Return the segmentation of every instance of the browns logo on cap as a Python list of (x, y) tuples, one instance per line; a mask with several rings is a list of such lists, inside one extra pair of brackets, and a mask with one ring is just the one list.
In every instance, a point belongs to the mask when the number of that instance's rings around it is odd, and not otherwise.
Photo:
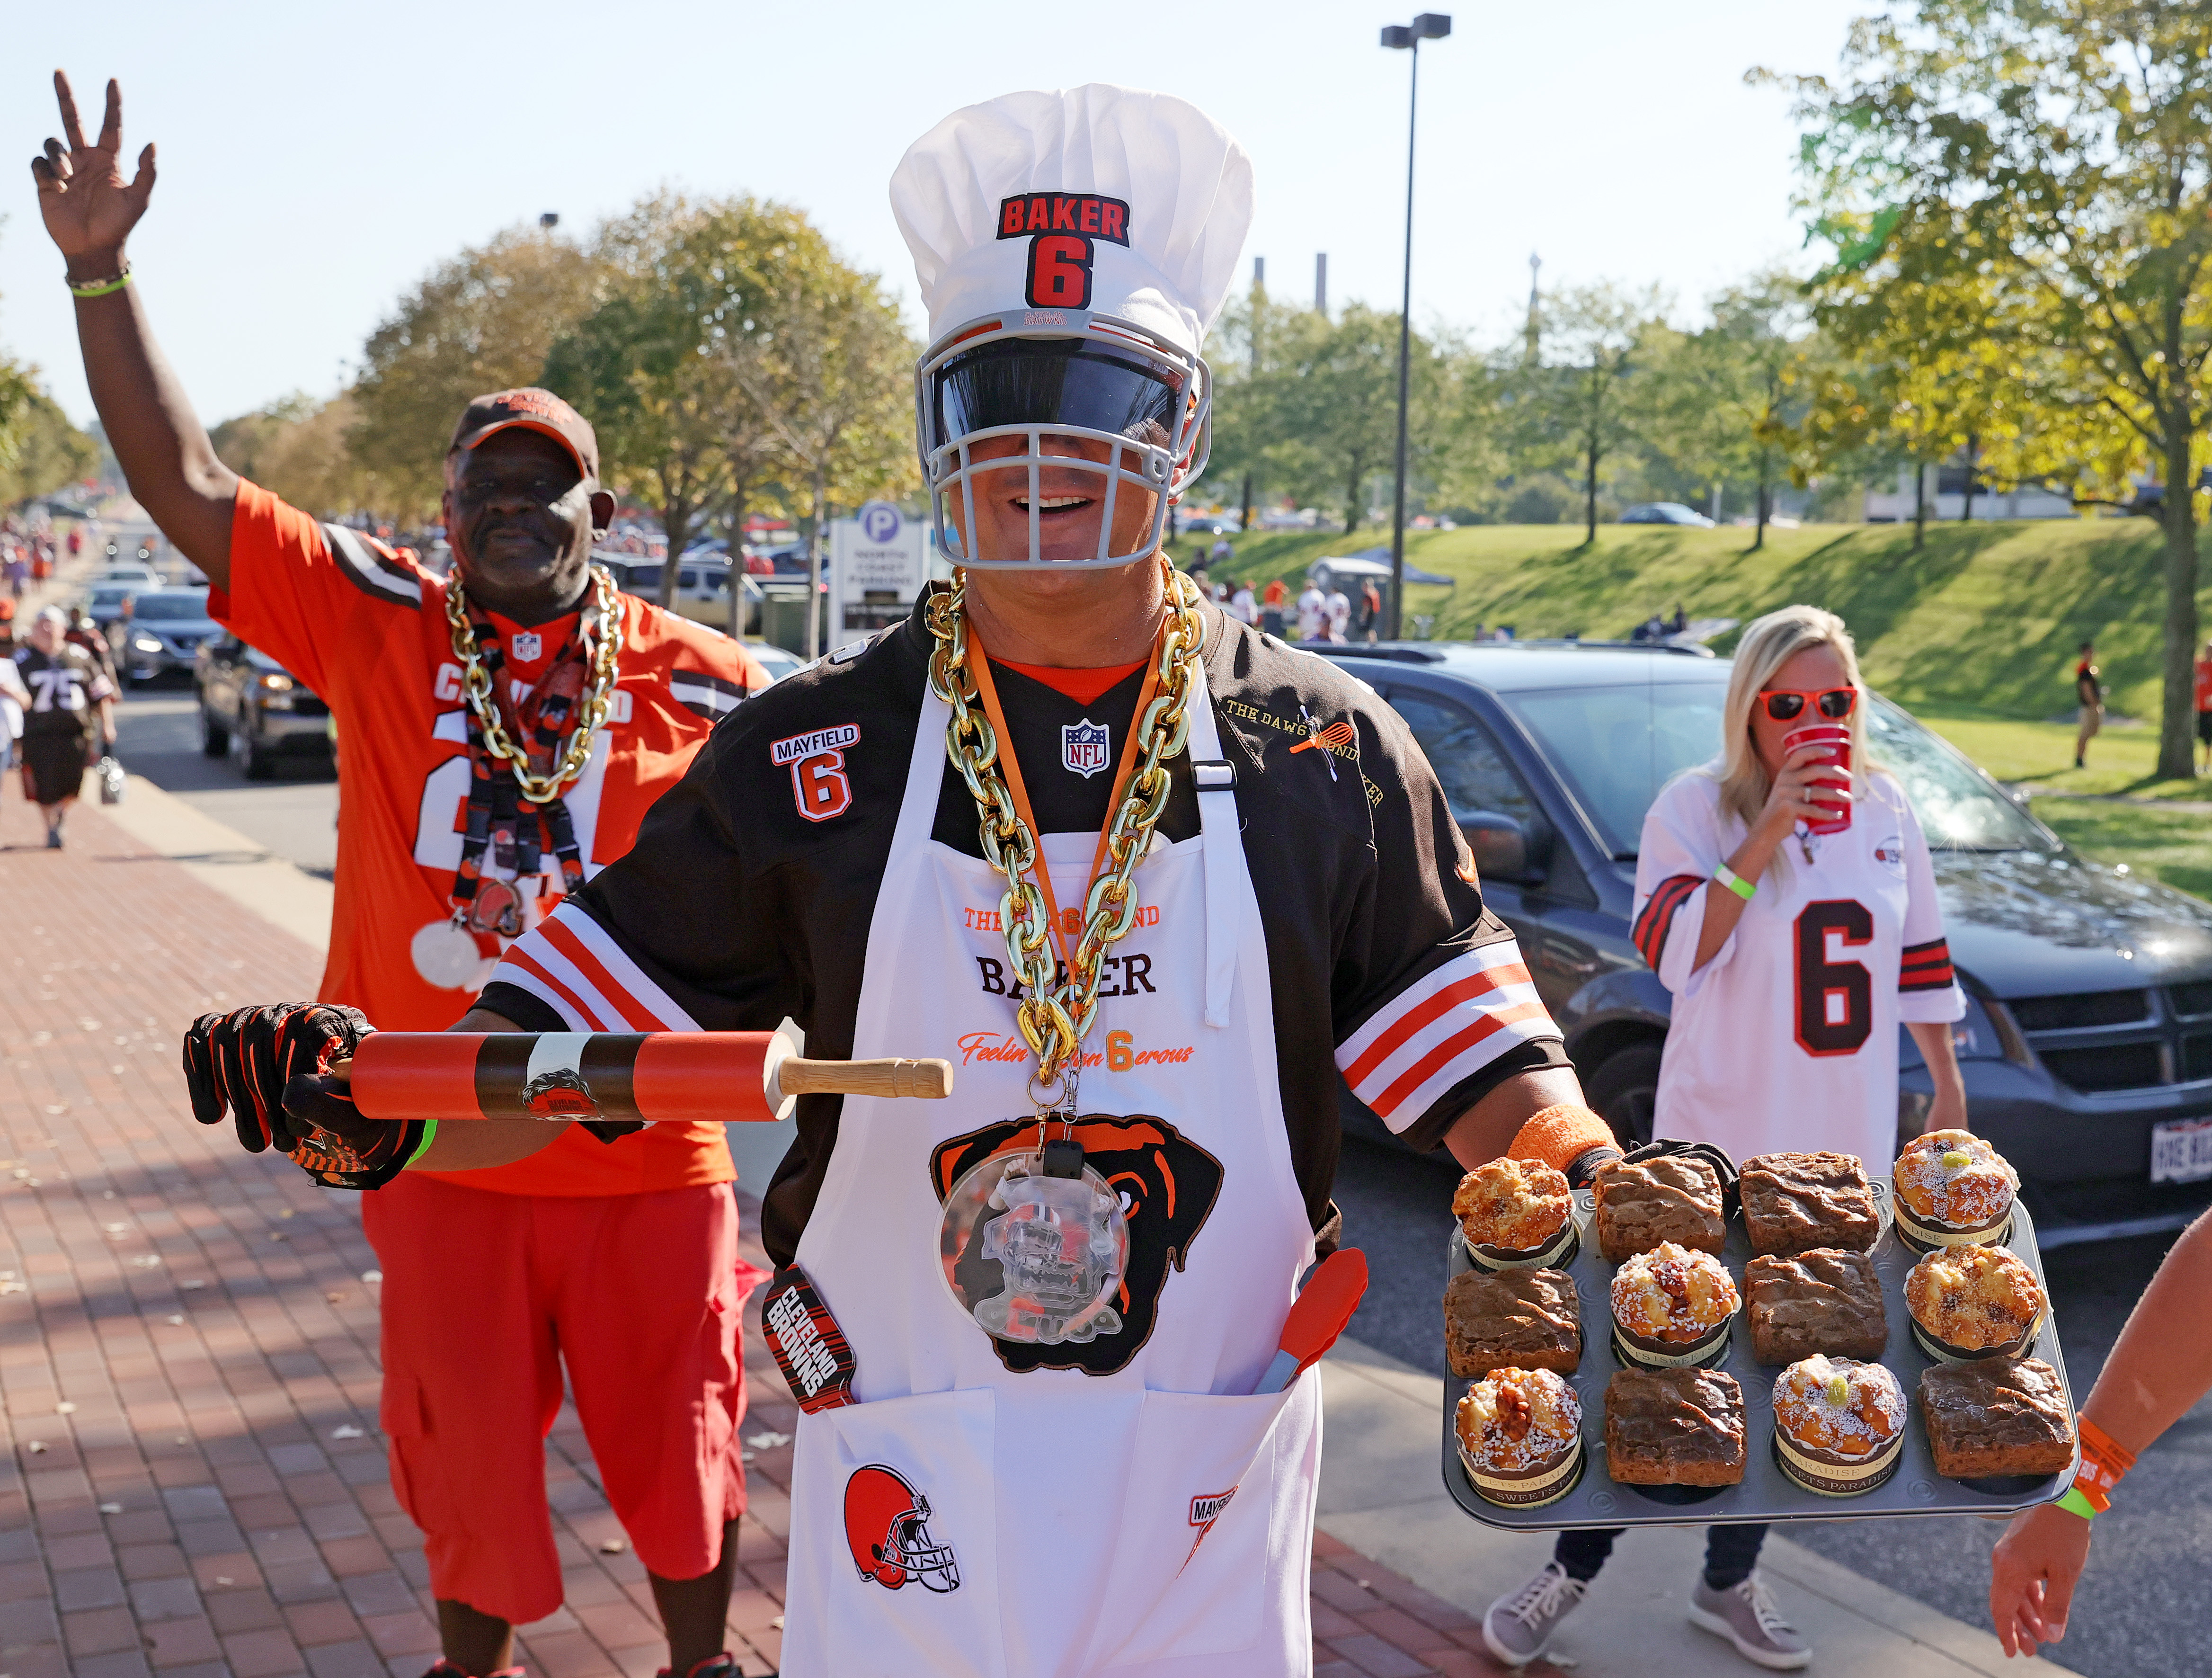
[(530, 429), (555, 439), (573, 456), (584, 477), (597, 481), (599, 465), (595, 433), (590, 423), (568, 402), (542, 387), (521, 387), (480, 396), (471, 400), (457, 423), (447, 453), (472, 449), (496, 433), (511, 429)]

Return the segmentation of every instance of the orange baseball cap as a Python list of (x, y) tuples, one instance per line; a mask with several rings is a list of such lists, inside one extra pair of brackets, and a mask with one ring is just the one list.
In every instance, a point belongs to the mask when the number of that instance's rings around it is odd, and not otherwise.
[(559, 441), (575, 459), (584, 477), (596, 481), (599, 474), (596, 435), (591, 424), (568, 403), (551, 392), (538, 387), (523, 387), (480, 396), (471, 400), (458, 422), (448, 453), (471, 449), (500, 431), (518, 428), (533, 430)]

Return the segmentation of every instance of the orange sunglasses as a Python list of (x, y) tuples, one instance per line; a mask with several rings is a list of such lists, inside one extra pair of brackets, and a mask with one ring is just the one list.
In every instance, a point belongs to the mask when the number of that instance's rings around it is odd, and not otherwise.
[(1820, 691), (1784, 689), (1765, 690), (1759, 696), (1771, 719), (1783, 723), (1800, 718), (1809, 701), (1821, 717), (1838, 721), (1852, 714), (1858, 697), (1856, 688), (1849, 686)]

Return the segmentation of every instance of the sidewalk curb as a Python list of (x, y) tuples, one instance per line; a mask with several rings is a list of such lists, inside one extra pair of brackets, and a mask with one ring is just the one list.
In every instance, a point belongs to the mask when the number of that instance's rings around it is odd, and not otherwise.
[(179, 864), (188, 873), (320, 952), (327, 952), (334, 900), (333, 885), (307, 873), (139, 775), (128, 775), (125, 800), (120, 805), (99, 806), (99, 815), (161, 857)]
[[(1550, 1556), (1549, 1535), (1506, 1532), (1473, 1522), (1443, 1489), (1440, 1477), (1442, 1381), (1346, 1336), (1322, 1359), (1326, 1415), (1318, 1529), (1470, 1614), (1480, 1617), (1496, 1596), (1519, 1584)], [(1791, 1619), (1816, 1645), (1818, 1670), (1893, 1678), (2001, 1678), (2067, 1672), (2047, 1659), (2008, 1659), (1991, 1632), (1956, 1620), (1776, 1535), (1766, 1542), (1761, 1568)], [(1589, 1605), (1560, 1632), (1559, 1653), (1586, 1671), (1656, 1678), (1706, 1678), (1717, 1672), (1752, 1671), (1709, 1636), (1687, 1627), (1682, 1608), (1703, 1556), (1702, 1523), (1631, 1532), (1616, 1551)]]

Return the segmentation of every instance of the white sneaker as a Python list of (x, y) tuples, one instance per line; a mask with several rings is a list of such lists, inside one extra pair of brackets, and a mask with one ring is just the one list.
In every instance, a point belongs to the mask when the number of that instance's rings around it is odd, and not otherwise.
[(1542, 1654), (1561, 1620), (1584, 1600), (1589, 1586), (1570, 1577), (1557, 1561), (1552, 1561), (1521, 1588), (1496, 1600), (1486, 1613), (1482, 1626), (1484, 1640), (1492, 1655), (1508, 1667), (1518, 1669)]
[(1730, 1641), (1743, 1657), (1769, 1669), (1789, 1670), (1804, 1668), (1812, 1660), (1813, 1650), (1805, 1640), (1784, 1619), (1757, 1573), (1724, 1592), (1714, 1590), (1699, 1576), (1686, 1614), (1691, 1624)]

